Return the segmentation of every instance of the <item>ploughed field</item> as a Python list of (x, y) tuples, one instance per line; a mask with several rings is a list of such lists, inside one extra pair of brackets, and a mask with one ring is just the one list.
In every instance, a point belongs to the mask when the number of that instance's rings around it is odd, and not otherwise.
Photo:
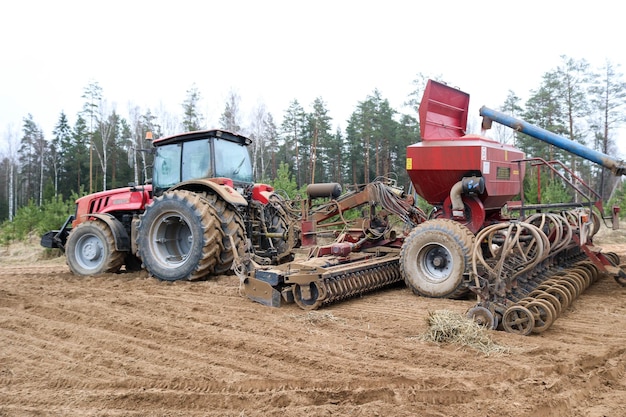
[[(476, 302), (420, 298), (402, 285), (307, 313), (293, 304), (275, 310), (242, 297), (236, 276), (223, 276), (209, 281), (165, 283), (149, 277), (143, 272), (113, 274), (86, 278), (71, 275), (63, 258), (42, 260), (43, 251), (35, 243), (0, 248), (0, 416), (353, 416), (626, 416), (626, 288), (619, 287), (611, 277), (603, 277), (584, 292), (545, 333), (525, 337), (489, 330), (492, 340), (507, 351), (487, 355), (464, 345), (427, 343), (421, 337), (428, 329), (428, 313), (446, 309), (462, 314)], [(626, 232), (606, 232), (596, 238), (597, 245), (620, 255), (626, 261)]]

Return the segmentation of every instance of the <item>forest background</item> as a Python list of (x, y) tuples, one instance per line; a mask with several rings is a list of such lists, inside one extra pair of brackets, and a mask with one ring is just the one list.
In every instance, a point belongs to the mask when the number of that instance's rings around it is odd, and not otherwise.
[[(220, 113), (218, 126), (207, 126), (208, 115), (202, 112), (205, 93), (195, 83), (190, 86), (177, 114), (158, 109), (131, 107), (124, 117), (107, 100), (106, 93), (95, 79), (83, 88), (83, 108), (77, 115), (67, 115), (62, 110), (50, 136), (44, 132), (32, 114), (25, 114), (20, 132), (7, 128), (3, 139), (9, 146), (0, 156), (0, 237), (4, 243), (22, 238), (31, 232), (41, 233), (58, 227), (73, 210), (73, 201), (84, 194), (143, 182), (151, 176), (151, 154), (140, 150), (152, 147), (145, 139), (148, 132), (157, 138), (185, 131), (219, 128), (244, 134), (253, 140), (250, 150), (256, 181), (272, 184), (290, 197), (295, 197), (309, 183), (337, 182), (347, 187), (368, 182), (381, 177), (392, 178), (407, 191), (409, 184), (405, 169), (406, 147), (420, 141), (417, 113), (427, 78), (445, 82), (445, 76), (418, 73), (412, 83), (413, 91), (407, 91), (404, 111), (394, 109), (377, 88), (356, 103), (344, 129), (334, 127), (323, 96), (305, 105), (294, 97), (277, 120), (261, 102), (249, 112), (243, 112), (239, 93), (232, 89)], [(559, 66), (546, 71), (524, 101), (512, 90), (498, 109), (606, 154), (618, 155), (616, 136), (626, 120), (626, 81), (618, 66), (609, 60), (594, 66), (584, 59), (561, 56)], [(502, 127), (495, 127), (489, 134), (493, 139), (519, 147), (529, 156), (563, 161), (601, 195), (604, 202), (623, 206), (622, 213), (626, 212), (625, 188), (620, 178), (614, 177), (605, 169), (538, 140)], [(576, 196), (560, 182), (553, 179), (542, 184), (542, 202), (568, 202)], [(527, 175), (525, 183), (526, 199), (531, 203), (537, 201), (536, 175)], [(476, 122), (471, 118), (468, 132), (477, 130)]]

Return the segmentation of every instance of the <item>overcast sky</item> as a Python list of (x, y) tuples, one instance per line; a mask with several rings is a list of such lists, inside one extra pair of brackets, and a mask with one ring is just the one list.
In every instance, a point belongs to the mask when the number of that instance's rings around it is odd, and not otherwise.
[(103, 88), (103, 97), (125, 117), (129, 104), (154, 110), (161, 106), (180, 116), (187, 90), (195, 83), (201, 93), (209, 127), (216, 127), (230, 90), (239, 93), (243, 112), (249, 112), (259, 101), (265, 104), (278, 124), (291, 101), (297, 99), (307, 111), (316, 96), (324, 100), (336, 126), (343, 127), (359, 101), (378, 89), (396, 110), (407, 111), (401, 107), (413, 89), (412, 83), (418, 73), (441, 75), (446, 82), (470, 94), (471, 115), (477, 117), (479, 106), (499, 107), (511, 89), (522, 98), (541, 84), (541, 76), (561, 63), (560, 55), (589, 61), (594, 67), (601, 67), (607, 59), (626, 71), (624, 17), (618, 2), (597, 1), (419, 1), (415, 0), (355, 1), (283, 1), (269, 0), (187, 1), (133, 0), (117, 1), (22, 0), (1, 2), (0, 12), (0, 154), (6, 151), (7, 132), (11, 130), (21, 135), (22, 120), (29, 112), (48, 138), (62, 110), (73, 125), (82, 105), (83, 89), (93, 80)]

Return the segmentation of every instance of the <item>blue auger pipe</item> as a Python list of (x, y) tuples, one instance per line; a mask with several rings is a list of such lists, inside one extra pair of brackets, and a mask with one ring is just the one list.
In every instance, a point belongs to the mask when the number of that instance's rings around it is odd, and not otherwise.
[(611, 157), (601, 152), (596, 151), (583, 145), (521, 120), (489, 108), (483, 106), (480, 110), (480, 114), (483, 118), (482, 125), (484, 129), (490, 129), (492, 120), (518, 131), (553, 145), (564, 150), (600, 165), (611, 170), (614, 175), (622, 175), (626, 174), (626, 166), (623, 161)]

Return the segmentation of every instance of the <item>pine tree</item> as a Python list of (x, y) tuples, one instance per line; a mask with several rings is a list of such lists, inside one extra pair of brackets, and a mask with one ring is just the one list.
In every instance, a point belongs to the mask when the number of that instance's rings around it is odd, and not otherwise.
[(183, 107), (183, 119), (182, 124), (185, 131), (193, 131), (202, 130), (204, 127), (204, 119), (199, 109), (199, 104), (201, 100), (201, 95), (197, 87), (194, 83), (188, 91), (187, 89), (187, 95), (185, 100), (182, 105)]
[(264, 122), (265, 124), (264, 132), (265, 136), (264, 140), (265, 146), (265, 155), (262, 160), (269, 161), (263, 165), (259, 178), (265, 178), (266, 172), (266, 168), (269, 166), (270, 173), (269, 174), (270, 178), (276, 178), (277, 174), (277, 163), (279, 147), (279, 135), (278, 130), (271, 113), (267, 113), (267, 116)]
[(406, 168), (406, 150), (408, 146), (417, 143), (421, 141), (419, 125), (417, 118), (409, 115), (404, 114), (400, 116), (400, 120), (397, 125), (395, 139), (390, 150), (391, 166), (391, 171), (397, 174), (398, 185), (403, 186), (408, 190), (410, 182)]
[[(587, 88), (589, 81), (589, 64), (584, 60), (575, 60), (565, 56), (561, 56), (562, 64), (556, 69), (561, 78), (562, 93), (560, 95), (563, 100), (563, 107), (566, 115), (567, 127), (566, 137), (573, 141), (583, 144), (585, 144), (584, 135), (579, 126), (579, 121), (588, 114), (589, 105), (587, 99)], [(568, 158), (570, 161), (570, 169), (575, 173), (581, 176), (583, 171), (588, 171), (590, 164), (589, 160), (581, 163), (582, 159), (571, 153)], [(575, 194), (576, 201), (578, 201), (579, 195)]]
[(358, 103), (357, 108), (349, 120), (347, 130), (347, 141), (353, 181), (368, 183), (374, 178), (389, 175), (396, 166), (392, 166), (392, 154), (391, 149), (396, 147), (396, 130), (398, 126), (394, 118), (396, 111), (392, 109), (387, 100), (382, 98), (379, 91), (375, 90), (373, 94), (368, 96), (365, 101)]
[(224, 111), (221, 116), (219, 122), (221, 128), (235, 133), (239, 133), (242, 129), (240, 119), (241, 119), (240, 108), (240, 96), (233, 90), (231, 90), (228, 97), (225, 107)]
[(53, 130), (53, 138), (51, 142), (50, 151), (48, 162), (53, 174), (54, 196), (56, 198), (60, 195), (66, 196), (70, 196), (70, 186), (71, 182), (68, 175), (72, 158), (68, 152), (71, 148), (72, 140), (72, 131), (65, 113), (61, 112), (58, 120)]
[[(561, 97), (562, 91), (561, 79), (557, 73), (553, 71), (544, 74), (542, 78), (542, 82), (539, 88), (535, 91), (531, 91), (531, 95), (526, 104), (523, 119), (532, 124), (545, 129), (559, 135), (567, 134), (566, 114)], [(528, 157), (538, 157), (548, 160), (563, 160), (564, 152), (540, 140), (521, 133), (518, 139), (518, 145), (525, 153)]]
[[(324, 168), (331, 157), (328, 153), (329, 143), (332, 137), (330, 131), (332, 118), (328, 115), (328, 111), (324, 102), (320, 96), (313, 101), (313, 111), (307, 115), (308, 123), (308, 131), (310, 147), (309, 158), (309, 167), (310, 179), (309, 183), (322, 182), (326, 182), (328, 175)], [(320, 164), (316, 163), (319, 159)]]
[(343, 156), (345, 149), (344, 138), (341, 129), (337, 127), (335, 134), (329, 137), (326, 146), (326, 158), (324, 162), (326, 169), (327, 181), (343, 184), (345, 179), (343, 173), (343, 165), (344, 161)]
[(305, 170), (301, 164), (302, 158), (301, 152), (305, 142), (304, 136), (306, 133), (306, 114), (304, 110), (297, 100), (293, 100), (285, 112), (281, 126), (281, 134), (283, 141), (283, 148), (281, 152), (283, 156), (282, 162), (287, 163), (295, 174), (296, 181), (298, 188), (303, 185), (304, 172)]
[(45, 154), (45, 141), (43, 137), (43, 133), (34, 121), (32, 115), (28, 114), (23, 120), (23, 126), (22, 130), (23, 134), (18, 152), (19, 158), (21, 183), (20, 184), (20, 191), (17, 196), (18, 198), (18, 207), (24, 205), (30, 200), (41, 202), (43, 195), (43, 186), (42, 182), (43, 176), (43, 162)]
[(90, 163), (90, 150), (91, 134), (86, 120), (79, 114), (72, 131), (71, 145), (67, 153), (70, 157), (68, 161), (70, 164), (68, 168), (68, 177), (73, 178), (69, 181), (72, 185), (71, 189), (81, 196), (89, 185)]

